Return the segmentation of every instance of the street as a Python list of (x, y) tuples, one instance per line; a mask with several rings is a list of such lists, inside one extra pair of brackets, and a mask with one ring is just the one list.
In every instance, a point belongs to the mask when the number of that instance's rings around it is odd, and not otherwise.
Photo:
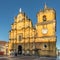
[(48, 57), (44, 57), (32, 56), (16, 56), (18, 57), (12, 56), (0, 56), (0, 60), (60, 60), (60, 57), (56, 58)]

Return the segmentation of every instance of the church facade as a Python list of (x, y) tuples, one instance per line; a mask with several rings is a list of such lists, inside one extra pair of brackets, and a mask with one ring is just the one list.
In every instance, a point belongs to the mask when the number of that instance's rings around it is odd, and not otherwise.
[(37, 22), (35, 26), (33, 26), (31, 19), (27, 17), (25, 13), (21, 11), (21, 8), (20, 11), (17, 16), (14, 17), (14, 22), (15, 23), (11, 24), (11, 30), (9, 32), (9, 48), (8, 49), (10, 54), (11, 51), (16, 52), (19, 54), (23, 54), (28, 55), (26, 54), (33, 55), (48, 56), (56, 56), (56, 11), (52, 8), (48, 8), (45, 3), (44, 9), (39, 11), (37, 14)]

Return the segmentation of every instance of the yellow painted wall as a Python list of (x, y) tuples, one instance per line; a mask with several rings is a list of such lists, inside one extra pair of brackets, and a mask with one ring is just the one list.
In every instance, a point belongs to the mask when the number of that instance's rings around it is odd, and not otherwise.
[[(33, 27), (32, 22), (28, 17), (27, 19), (27, 17), (24, 13), (20, 12), (14, 19), (14, 22), (11, 26), (11, 31), (9, 33), (9, 40), (10, 38), (9, 43), (9, 52), (10, 50), (16, 48), (14, 49), (18, 49), (18, 45), (21, 45), (23, 50), (24, 48), (25, 50), (25, 54), (28, 49), (30, 50), (30, 54), (32, 54), (34, 43), (35, 41), (35, 48), (40, 49), (41, 49), (41, 51), (39, 50), (35, 53), (38, 53), (40, 55), (45, 55), (56, 56), (55, 47), (56, 49), (56, 30), (55, 32), (56, 26), (56, 15), (54, 10), (52, 9), (44, 9), (46, 10), (41, 10), (37, 15), (37, 22), (35, 28)], [(48, 30), (46, 34), (43, 34), (42, 30), (44, 29), (44, 28)], [(43, 16), (46, 15), (46, 21), (43, 21)], [(19, 36), (22, 36), (22, 39), (20, 40), (19, 41)], [(17, 45), (16, 47), (11, 46), (14, 44), (14, 45), (18, 44)], [(48, 47), (44, 48), (44, 44), (48, 45), (46, 46)], [(51, 51), (52, 49), (52, 52), (50, 53), (47, 51), (50, 50)]]

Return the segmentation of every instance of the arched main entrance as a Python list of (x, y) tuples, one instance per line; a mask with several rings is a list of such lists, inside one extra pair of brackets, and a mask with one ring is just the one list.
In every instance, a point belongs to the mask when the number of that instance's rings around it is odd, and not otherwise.
[(18, 45), (18, 54), (21, 55), (22, 53), (22, 46), (20, 45)]

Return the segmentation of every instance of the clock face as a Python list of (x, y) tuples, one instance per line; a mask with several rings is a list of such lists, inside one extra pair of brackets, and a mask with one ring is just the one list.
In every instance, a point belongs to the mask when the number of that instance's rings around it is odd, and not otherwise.
[(48, 30), (49, 29), (44, 28), (46, 29), (42, 29), (42, 33), (45, 34), (47, 34)]

